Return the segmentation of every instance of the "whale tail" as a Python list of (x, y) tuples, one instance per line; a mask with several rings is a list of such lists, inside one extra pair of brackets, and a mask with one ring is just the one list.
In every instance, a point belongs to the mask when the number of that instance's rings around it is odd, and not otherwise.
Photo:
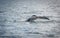
[(48, 17), (42, 16), (43, 17), (34, 15), (32, 16), (25, 21), (30, 22), (31, 22), (39, 18), (40, 19), (45, 19), (50, 20)]
[(45, 19), (50, 20), (48, 17), (42, 16), (44, 17), (37, 17), (41, 19)]

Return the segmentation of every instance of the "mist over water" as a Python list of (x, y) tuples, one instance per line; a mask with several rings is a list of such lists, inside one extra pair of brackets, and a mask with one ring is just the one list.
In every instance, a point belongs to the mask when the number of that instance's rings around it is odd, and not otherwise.
[[(60, 38), (60, 29), (59, 31), (60, 27), (60, 0), (2, 0), (4, 1), (0, 0), (0, 37), (1, 37), (5, 38), (2, 36), (5, 36), (5, 37), (10, 38)], [(28, 18), (32, 16), (32, 15), (43, 16), (45, 16), (49, 18), (51, 20), (38, 19), (34, 21), (36, 22), (25, 22)], [(11, 36), (9, 37), (7, 37), (7, 36)]]

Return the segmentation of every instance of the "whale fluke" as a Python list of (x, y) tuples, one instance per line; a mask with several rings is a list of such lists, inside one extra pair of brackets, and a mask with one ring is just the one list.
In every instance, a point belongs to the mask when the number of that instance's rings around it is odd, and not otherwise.
[(25, 21), (30, 22), (35, 20), (38, 19), (45, 19), (49, 20), (49, 18), (44, 16), (39, 16), (33, 15)]

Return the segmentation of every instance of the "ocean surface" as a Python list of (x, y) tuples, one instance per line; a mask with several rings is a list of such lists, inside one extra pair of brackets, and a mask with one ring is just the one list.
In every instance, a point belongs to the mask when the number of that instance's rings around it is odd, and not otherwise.
[[(0, 0), (0, 38), (60, 38), (60, 0)], [(35, 22), (26, 22), (27, 19), (33, 15), (41, 16), (45, 16), (49, 18), (51, 20), (39, 19), (35, 20)]]

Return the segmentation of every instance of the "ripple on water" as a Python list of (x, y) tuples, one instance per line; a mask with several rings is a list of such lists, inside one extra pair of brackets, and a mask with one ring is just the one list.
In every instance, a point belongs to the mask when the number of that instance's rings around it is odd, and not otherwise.
[(22, 36), (0, 36), (0, 38), (22, 38)]
[(43, 33), (35, 32), (27, 32), (27, 34), (41, 34)]

